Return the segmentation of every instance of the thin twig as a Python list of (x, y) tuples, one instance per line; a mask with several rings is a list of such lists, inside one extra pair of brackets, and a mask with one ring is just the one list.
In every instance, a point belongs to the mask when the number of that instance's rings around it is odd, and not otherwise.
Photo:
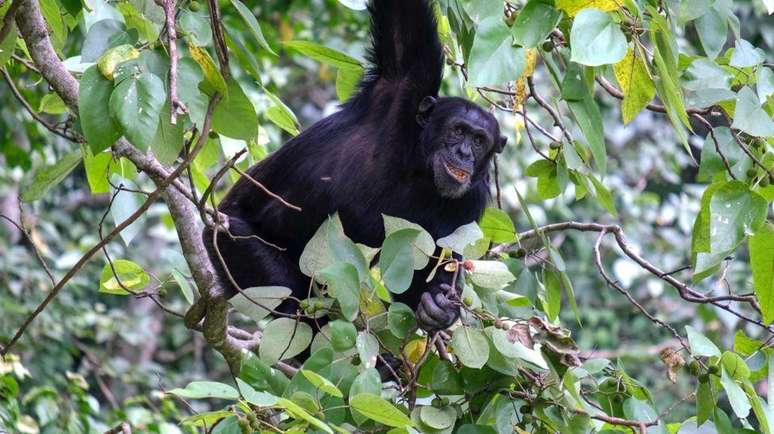
[[(621, 100), (624, 98), (624, 94), (603, 77), (597, 75), (596, 79), (597, 83), (609, 94), (615, 98)], [(704, 115), (711, 114), (714, 108), (710, 107), (708, 108), (686, 108), (685, 112), (689, 115), (695, 114)], [(645, 107), (651, 111), (661, 113), (667, 113), (666, 109), (663, 105), (653, 104), (649, 104)]]
[[(43, 258), (42, 255), (37, 247), (30, 234), (21, 224), (16, 222), (9, 217), (3, 214), (0, 214), (0, 218), (4, 219), (17, 228), (27, 240), (32, 249), (35, 256), (38, 261), (44, 269), (49, 278), (53, 285), (55, 284), (56, 280), (51, 270), (48, 265)], [(21, 205), (19, 207), (21, 210)]]
[[(123, 230), (145, 213), (164, 191), (183, 171), (190, 162), (190, 159), (184, 161), (166, 178), (158, 184), (156, 189), (151, 193), (140, 207), (126, 219), (115, 227), (105, 238), (90, 248), (48, 293), (46, 297), (26, 319), (8, 343), (0, 349), (0, 355), (6, 355), (10, 349), (21, 337), (32, 322), (48, 305), (58, 294), (61, 290), (80, 270), (90, 259)], [(203, 146), (210, 128), (213, 110), (221, 98), (216, 94), (210, 101), (204, 121), (203, 134), (201, 138), (191, 159)]]
[(187, 109), (183, 102), (179, 100), (177, 92), (177, 68), (178, 64), (177, 47), (176, 41), (177, 39), (175, 18), (176, 0), (162, 0), (162, 7), (165, 14), (167, 39), (170, 59), (169, 78), (170, 114), (170, 121), (174, 126), (177, 122), (177, 116), (185, 114)]
[[(69, 134), (57, 128), (41, 117), (29, 104), (15, 85), (11, 77), (5, 68), (1, 68), (0, 71), (2, 74), (4, 79), (9, 86), (14, 96), (22, 105), (32, 118), (54, 134), (76, 143), (82, 143), (85, 141), (81, 137)], [(21, 2), (17, 0), (14, 4), (18, 4)]]
[(631, 304), (637, 308), (642, 314), (652, 322), (668, 330), (674, 337), (680, 341), (681, 346), (690, 354), (691, 354), (687, 341), (670, 325), (663, 321), (655, 317), (642, 306), (632, 295), (609, 276), (602, 262), (600, 244), (608, 230), (602, 230), (599, 234), (595, 243), (594, 248), (595, 264), (603, 279), (612, 287), (627, 298)]
[(559, 127), (570, 144), (573, 142), (573, 139), (566, 127), (565, 127), (561, 117), (557, 111), (535, 91), (535, 88), (533, 80), (531, 76), (527, 77), (527, 82), (531, 97), (544, 109), (548, 112), (553, 119), (555, 126)]
[(715, 134), (713, 125), (700, 114), (697, 113), (692, 115), (697, 120), (708, 128), (709, 134), (714, 143), (715, 149), (717, 153), (720, 157), (725, 168), (730, 177), (735, 180), (737, 179), (732, 170), (729, 162), (723, 152), (721, 151), (719, 142)]
[(265, 192), (269, 196), (273, 198), (281, 203), (287, 207), (296, 211), (301, 212), (302, 208), (289, 202), (277, 194), (271, 191), (260, 182), (255, 179), (251, 176), (237, 167), (232, 164), (231, 169), (235, 171), (248, 180), (253, 184)]

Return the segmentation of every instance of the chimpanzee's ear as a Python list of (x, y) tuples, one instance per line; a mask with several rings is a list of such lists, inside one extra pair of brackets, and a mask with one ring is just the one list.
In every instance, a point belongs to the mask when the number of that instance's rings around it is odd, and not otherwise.
[(500, 137), (496, 144), (495, 149), (496, 153), (501, 153), (504, 149), (504, 148), (507, 143), (507, 137), (503, 135), (504, 136), (500, 136)]
[(430, 96), (425, 96), (422, 100), (419, 105), (418, 110), (416, 117), (417, 123), (422, 127), (426, 126), (429, 121), (430, 115), (435, 106), (437, 101), (434, 97)]

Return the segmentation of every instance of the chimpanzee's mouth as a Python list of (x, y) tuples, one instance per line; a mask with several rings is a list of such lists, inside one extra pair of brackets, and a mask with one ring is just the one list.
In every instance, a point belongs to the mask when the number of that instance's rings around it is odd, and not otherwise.
[(467, 181), (470, 175), (469, 172), (454, 165), (450, 163), (444, 159), (443, 162), (444, 167), (448, 174), (460, 183), (463, 183)]

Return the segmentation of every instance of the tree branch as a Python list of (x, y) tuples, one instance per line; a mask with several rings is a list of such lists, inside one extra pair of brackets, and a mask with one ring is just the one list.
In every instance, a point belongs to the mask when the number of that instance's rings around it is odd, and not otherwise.
[[(168, 188), (182, 172), (205, 143), (209, 131), (213, 108), (220, 97), (215, 96), (211, 101), (199, 141), (187, 158), (169, 175), (165, 176), (166, 168), (152, 156), (141, 152), (122, 138), (113, 146), (114, 154), (125, 156), (156, 183), (157, 189), (149, 195), (144, 204), (102, 240), (86, 252), (50, 292), (46, 298), (27, 319), (8, 345), (1, 350), (3, 355), (19, 339), (32, 321), (50, 302), (73, 276), (108, 242), (146, 211), (159, 196), (164, 199), (172, 216), (180, 241), (182, 250), (202, 298), (193, 306), (198, 308), (190, 317), (186, 314), (186, 325), (204, 314), (203, 333), (208, 342), (221, 353), (234, 371), (238, 371), (242, 348), (237, 340), (228, 336), (226, 323), (228, 306), (221, 287), (217, 284), (214, 271), (201, 238), (201, 230), (197, 217), (196, 209), (180, 187)], [(78, 113), (79, 82), (65, 68), (52, 46), (37, 0), (15, 0), (20, 3), (16, 18), (19, 31), (28, 47), (35, 65), (43, 77), (73, 112)], [(213, 24), (219, 29), (220, 21)]]

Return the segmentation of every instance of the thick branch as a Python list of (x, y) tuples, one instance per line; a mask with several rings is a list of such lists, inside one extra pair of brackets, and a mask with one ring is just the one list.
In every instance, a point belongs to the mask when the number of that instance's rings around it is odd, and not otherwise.
[[(94, 246), (77, 262), (51, 291), (44, 301), (27, 319), (8, 345), (2, 349), (3, 355), (20, 338), (29, 324), (50, 302), (73, 276), (106, 244), (147, 210), (158, 197), (163, 197), (168, 206), (180, 239), (182, 251), (192, 272), (195, 283), (207, 301), (204, 334), (210, 344), (223, 354), (232, 369), (238, 366), (242, 350), (236, 340), (227, 336), (227, 304), (216, 281), (212, 266), (201, 239), (201, 233), (196, 211), (180, 187), (168, 188), (183, 171), (203, 145), (209, 132), (212, 111), (219, 98), (214, 98), (211, 102), (200, 136), (200, 142), (182, 163), (166, 177), (167, 170), (154, 158), (137, 150), (124, 139), (120, 139), (113, 148), (116, 154), (126, 156), (140, 169), (147, 173), (156, 184), (158, 188), (150, 194), (143, 205), (102, 240)], [(15, 18), (20, 32), (30, 51), (33, 61), (43, 77), (74, 113), (78, 111), (79, 83), (66, 69), (54, 51), (37, 0), (15, 0), (21, 4)]]

